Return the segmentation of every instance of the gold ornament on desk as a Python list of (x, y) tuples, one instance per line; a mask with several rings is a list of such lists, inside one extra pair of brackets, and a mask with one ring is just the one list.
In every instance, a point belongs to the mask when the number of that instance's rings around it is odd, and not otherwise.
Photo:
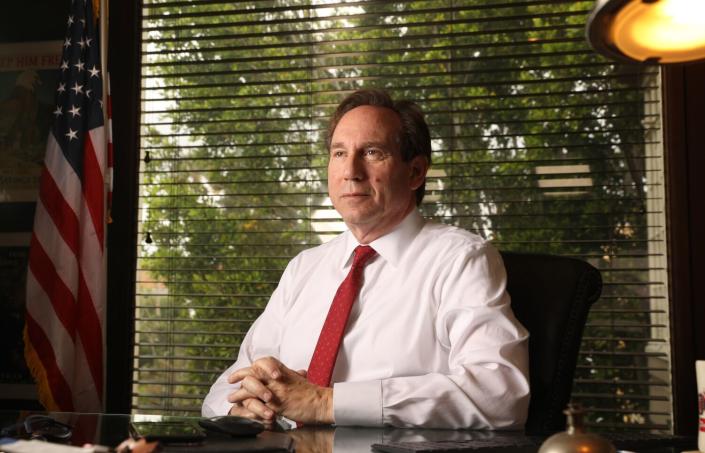
[(589, 433), (585, 430), (583, 422), (583, 411), (580, 405), (570, 403), (564, 412), (567, 416), (566, 431), (555, 434), (544, 441), (539, 450), (539, 453), (616, 453), (616, 449), (609, 441), (598, 435), (593, 433)]

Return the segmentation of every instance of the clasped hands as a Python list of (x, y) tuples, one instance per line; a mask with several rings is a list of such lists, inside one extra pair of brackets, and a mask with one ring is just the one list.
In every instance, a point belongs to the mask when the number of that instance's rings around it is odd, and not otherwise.
[(228, 401), (234, 404), (229, 414), (259, 420), (270, 427), (276, 416), (283, 416), (291, 420), (305, 424), (333, 424), (333, 388), (319, 386), (306, 381), (306, 370), (293, 371), (273, 357), (266, 357), (257, 360), (249, 367), (237, 370), (227, 378), (230, 384), (240, 383), (240, 387), (228, 395)]

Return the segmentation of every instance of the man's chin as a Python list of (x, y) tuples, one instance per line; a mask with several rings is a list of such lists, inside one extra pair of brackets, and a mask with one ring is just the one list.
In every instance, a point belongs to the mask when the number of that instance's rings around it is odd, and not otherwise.
[(367, 215), (360, 213), (351, 214), (341, 215), (344, 222), (348, 225), (364, 225), (372, 222), (374, 218), (373, 216)]
[(348, 225), (363, 225), (376, 222), (374, 221), (378, 216), (376, 212), (372, 210), (368, 209), (347, 209), (343, 211), (345, 212), (338, 211), (342, 218), (344, 222)]

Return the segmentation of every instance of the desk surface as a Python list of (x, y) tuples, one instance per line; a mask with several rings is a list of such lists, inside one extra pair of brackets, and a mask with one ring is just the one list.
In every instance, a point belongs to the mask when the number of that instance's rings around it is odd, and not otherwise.
[[(284, 433), (264, 432), (263, 436), (288, 436), (294, 439), (297, 453), (348, 453), (371, 452), (371, 444), (388, 442), (459, 441), (475, 439), (487, 439), (496, 435), (490, 431), (414, 429), (342, 427), (304, 427)], [(140, 421), (150, 421), (184, 419), (184, 417), (169, 417), (138, 415), (109, 414), (45, 413), (60, 422), (73, 426), (73, 432), (70, 443), (74, 445), (82, 445), (86, 443), (94, 443), (113, 447), (119, 444), (128, 437), (128, 425), (131, 420)], [(31, 412), (0, 411), (0, 428), (19, 423)], [(201, 451), (238, 451), (234, 449), (221, 450), (211, 448), (197, 449)], [(188, 451), (197, 451), (196, 447), (188, 449)], [(505, 431), (499, 435), (508, 435)], [(180, 448), (174, 450), (187, 451)]]

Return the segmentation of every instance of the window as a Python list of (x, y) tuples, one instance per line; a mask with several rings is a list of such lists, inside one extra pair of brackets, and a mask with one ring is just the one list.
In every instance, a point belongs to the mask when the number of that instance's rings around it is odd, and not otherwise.
[(493, 239), (499, 249), (552, 253), (583, 258), (603, 271), (604, 293), (591, 312), (579, 359), (573, 397), (588, 408), (590, 424), (604, 427), (671, 429), (670, 382), (663, 177), (658, 69), (614, 64), (595, 55), (584, 41), (584, 23), (593, 1), (496, 0), (323, 2), (319, 1), (146, 1), (144, 5), (143, 40), (140, 213), (135, 362), (133, 407), (136, 412), (195, 413), (214, 378), (234, 360), (241, 338), (266, 303), (289, 259), (301, 250), (328, 240), (344, 228), (327, 198), (324, 135), (328, 116), (346, 93), (361, 87), (386, 88), (394, 97), (417, 100), (426, 113), (433, 137), (433, 162), (422, 211), (427, 217), (461, 226)]

